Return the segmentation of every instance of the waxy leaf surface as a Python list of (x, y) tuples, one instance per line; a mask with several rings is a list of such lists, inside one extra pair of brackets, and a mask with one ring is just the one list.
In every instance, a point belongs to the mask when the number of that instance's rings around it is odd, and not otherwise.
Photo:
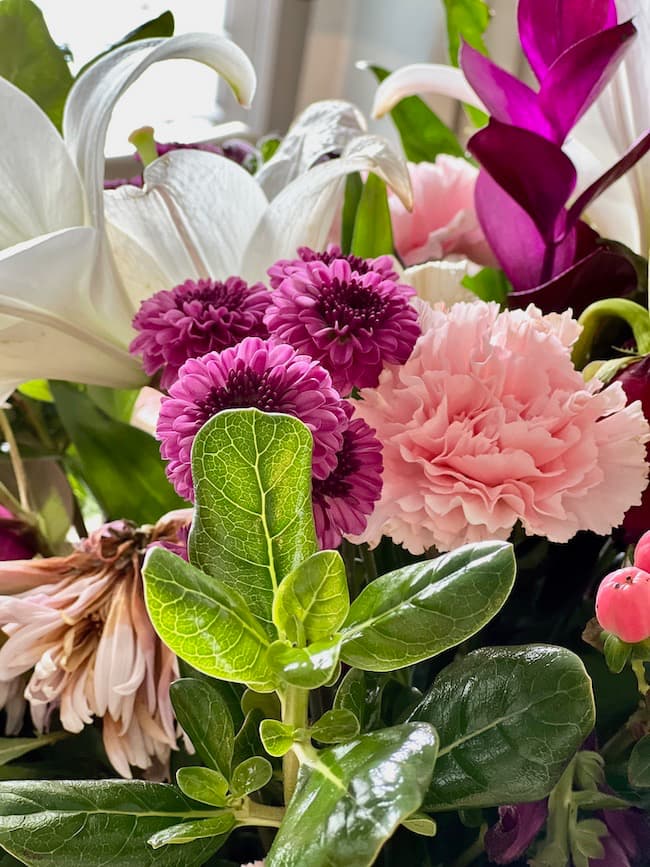
[(629, 779), (632, 785), (638, 788), (650, 788), (650, 735), (646, 735), (639, 741), (635, 745), (630, 756), (628, 767), (628, 771)]
[(342, 708), (327, 710), (312, 727), (310, 733), (311, 737), (322, 743), (335, 743), (350, 740), (359, 734), (360, 726), (358, 718), (349, 710)]
[(214, 806), (222, 807), (227, 803), (228, 780), (218, 771), (208, 768), (190, 766), (178, 769), (176, 780), (179, 787), (186, 796), (200, 802)]
[(341, 657), (347, 664), (369, 671), (388, 671), (407, 666), (431, 657), (460, 643), (479, 631), (501, 609), (513, 586), (516, 566), (512, 545), (493, 541), (464, 546), (436, 559), (404, 567), (379, 578), (366, 587), (353, 603), (342, 630), (343, 642)]
[(235, 818), (231, 813), (225, 812), (212, 818), (198, 820), (191, 822), (181, 823), (154, 834), (149, 840), (149, 844), (155, 849), (172, 844), (183, 845), (199, 839), (212, 838), (214, 842), (221, 846), (225, 840), (228, 833), (235, 825)]
[(320, 767), (309, 770), (302, 766), (298, 785), (265, 863), (269, 867), (366, 867), (373, 863), (382, 845), (404, 819), (418, 809), (432, 776), (437, 753), (437, 736), (431, 725), (405, 724), (363, 736), (347, 744), (319, 752)]
[(434, 810), (467, 807), (485, 807), (538, 800), (548, 794), (583, 741), (593, 728), (595, 712), (590, 680), (580, 659), (564, 648), (540, 645), (518, 647), (485, 648), (471, 653), (443, 669), (411, 718), (428, 722), (435, 726), (441, 741), (435, 777), (425, 798), (423, 808)]
[(314, 643), (304, 648), (294, 647), (284, 642), (278, 641), (271, 645), (267, 654), (267, 661), (277, 679), (292, 686), (308, 689), (315, 689), (330, 682), (338, 668), (341, 645), (341, 638), (337, 635), (330, 639)]
[(205, 681), (194, 678), (183, 678), (174, 682), (170, 688), (170, 696), (178, 721), (191, 740), (198, 754), (207, 767), (219, 771), (227, 780), (229, 776), (234, 745), (234, 726), (226, 701), (217, 687)]
[(147, 608), (154, 627), (164, 642), (178, 655), (197, 669), (217, 678), (245, 683), (261, 691), (270, 691), (273, 687), (273, 675), (265, 660), (269, 643), (262, 628), (238, 593), (215, 578), (208, 576), (168, 550), (159, 547), (150, 549), (143, 567)]
[(241, 594), (256, 617), (263, 621), (268, 634), (275, 637), (276, 631), (272, 621), (273, 595), (283, 578), (317, 550), (311, 503), (311, 465), (312, 439), (309, 430), (292, 416), (264, 413), (254, 409), (221, 411), (201, 428), (193, 444), (192, 461), (196, 509), (189, 540), (189, 556), (193, 564)]

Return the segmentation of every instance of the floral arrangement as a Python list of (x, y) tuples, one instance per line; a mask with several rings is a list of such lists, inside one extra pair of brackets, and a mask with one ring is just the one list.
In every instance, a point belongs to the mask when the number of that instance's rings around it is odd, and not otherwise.
[[(370, 133), (360, 109), (336, 99), (309, 106), (281, 139), (162, 144), (146, 126), (131, 136), (143, 169), (131, 179), (105, 179), (104, 143), (111, 113), (126, 89), (158, 60), (192, 58), (222, 75), (240, 104), (251, 103), (256, 73), (244, 52), (222, 35), (174, 35), (171, 15), (148, 22), (86, 67), (75, 80), (32, 0), (0, 0), (0, 42), (8, 21), (20, 63), (0, 63), (0, 400), (0, 709), (0, 864), (321, 867), (530, 865), (534, 867), (634, 867), (650, 858), (650, 515), (650, 317), (648, 313), (650, 12), (629, 0), (518, 0), (520, 44), (538, 84), (530, 86), (489, 59), (483, 38), (491, 16), (484, 0), (445, 0), (452, 66), (418, 64), (394, 71), (363, 65), (378, 81), (373, 114), (392, 116), (400, 145)], [(464, 103), (468, 136), (462, 145), (420, 97), (433, 91)]]

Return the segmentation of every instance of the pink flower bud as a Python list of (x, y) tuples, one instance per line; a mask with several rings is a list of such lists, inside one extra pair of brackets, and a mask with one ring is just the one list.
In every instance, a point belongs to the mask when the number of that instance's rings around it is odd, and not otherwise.
[(650, 637), (650, 574), (637, 566), (631, 566), (613, 572), (606, 576), (601, 583), (596, 598), (596, 616), (600, 625), (626, 643), (634, 643), (642, 641)]
[(650, 531), (646, 531), (640, 538), (636, 546), (634, 554), (634, 565), (650, 573)]

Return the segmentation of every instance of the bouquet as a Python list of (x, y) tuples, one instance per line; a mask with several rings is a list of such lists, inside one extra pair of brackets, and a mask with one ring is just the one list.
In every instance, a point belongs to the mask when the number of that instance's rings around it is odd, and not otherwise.
[[(0, 18), (11, 22), (21, 63), (0, 65), (0, 393), (0, 708), (0, 864), (321, 867), (467, 867), (502, 863), (545, 867), (629, 867), (648, 863), (650, 848), (650, 507), (650, 317), (648, 313), (650, 14), (629, 0), (518, 1), (518, 36), (537, 83), (531, 87), (490, 60), (483, 39), (490, 13), (483, 0), (446, 0), (451, 66), (362, 67), (378, 81), (373, 115), (391, 114), (400, 145), (368, 132), (365, 114), (344, 100), (309, 105), (283, 137), (190, 144), (158, 142), (148, 126), (131, 135), (141, 168), (133, 178), (105, 180), (104, 144), (111, 112), (128, 87), (156, 62), (181, 57), (210, 65), (244, 106), (254, 97), (255, 72), (245, 53), (223, 35), (174, 34), (170, 15), (149, 22), (85, 67), (75, 80), (31, 0), (1, 0)], [(421, 97), (441, 93), (465, 105), (467, 135), (461, 144)]]

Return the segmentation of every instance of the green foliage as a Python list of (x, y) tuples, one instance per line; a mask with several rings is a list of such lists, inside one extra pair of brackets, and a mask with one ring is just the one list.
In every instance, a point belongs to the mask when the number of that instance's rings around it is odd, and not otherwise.
[(345, 184), (345, 189), (342, 213), (341, 232), (341, 249), (344, 254), (350, 253), (351, 249), (355, 220), (364, 185), (361, 176), (357, 171), (347, 176)]
[(0, 845), (26, 863), (54, 867), (77, 864), (86, 867), (101, 867), (111, 861), (124, 867), (142, 867), (149, 864), (158, 867), (200, 867), (221, 844), (219, 837), (201, 840), (178, 849), (153, 850), (147, 842), (149, 838), (179, 823), (180, 819), (194, 819), (209, 815), (171, 786), (138, 781), (101, 780), (88, 782), (14, 781), (0, 784)]
[(64, 103), (73, 80), (64, 51), (54, 43), (39, 7), (30, 0), (0, 0), (0, 75), (11, 82), (28, 95), (42, 108), (58, 129), (61, 129)]
[[(412, 162), (434, 162), (437, 156), (442, 153), (463, 157), (463, 150), (453, 132), (420, 97), (410, 96), (401, 100), (389, 113), (398, 131), (406, 158)], [(380, 83), (389, 75), (389, 71), (377, 65), (369, 65), (368, 68)]]
[(263, 720), (260, 725), (259, 731), (264, 748), (271, 756), (278, 757), (284, 756), (292, 747), (297, 738), (297, 734), (301, 734), (292, 725), (275, 720)]
[(68, 733), (64, 732), (52, 732), (29, 738), (17, 737), (12, 737), (0, 738), (0, 766), (33, 751), (56, 743), (64, 738), (68, 737)]
[(451, 664), (441, 672), (411, 719), (429, 722), (438, 730), (440, 744), (436, 775), (424, 801), (424, 808), (434, 810), (468, 807), (482, 807), (536, 800), (546, 796), (559, 778), (567, 763), (593, 728), (595, 712), (590, 682), (581, 660), (565, 648), (532, 645), (524, 647), (487, 648), (475, 651)]
[(327, 711), (312, 727), (310, 733), (311, 737), (322, 743), (332, 744), (350, 740), (358, 735), (360, 730), (359, 720), (352, 711), (343, 708), (338, 708)]
[(156, 440), (145, 432), (113, 419), (100, 409), (85, 390), (64, 382), (51, 382), (50, 386), (60, 418), (75, 448), (73, 463), (78, 465), (81, 474), (109, 519), (129, 519), (138, 524), (154, 523), (166, 512), (183, 506), (184, 502), (177, 496), (166, 477)]
[(330, 748), (320, 753), (313, 769), (302, 768), (297, 789), (287, 810), (286, 816), (265, 862), (270, 867), (366, 867), (373, 863), (383, 843), (393, 832), (401, 821), (417, 810), (432, 777), (437, 751), (436, 733), (430, 725), (408, 724), (365, 735), (346, 745)]
[(371, 258), (386, 254), (391, 254), (393, 250), (392, 227), (385, 182), (371, 172), (363, 187), (356, 211), (351, 246), (351, 253), (357, 256)]
[(155, 18), (147, 21), (135, 28), (104, 51), (99, 54), (82, 67), (79, 73), (80, 76), (84, 72), (98, 60), (107, 54), (122, 46), (139, 40), (157, 37), (168, 37), (173, 35), (175, 24), (173, 14), (169, 11), (165, 11)]
[[(182, 823), (157, 832), (149, 838), (149, 845), (155, 850), (171, 844), (184, 844), (207, 838), (212, 844), (216, 844), (216, 848), (220, 848), (230, 830), (235, 826), (235, 818), (231, 813), (225, 812), (220, 815), (205, 819)], [(187, 851), (183, 849), (183, 854)]]
[(437, 559), (404, 567), (379, 578), (366, 587), (352, 605), (342, 630), (343, 640), (342, 659), (350, 665), (370, 671), (387, 671), (400, 668), (431, 657), (460, 643), (479, 631), (500, 609), (510, 593), (515, 578), (515, 561), (512, 546), (502, 542), (486, 542), (464, 546)]
[(484, 268), (474, 275), (466, 275), (460, 283), (471, 291), (480, 299), (487, 302), (492, 301), (496, 301), (502, 306), (506, 305), (508, 295), (511, 287), (504, 273), (500, 269), (488, 268)]
[(227, 805), (228, 781), (220, 772), (210, 768), (194, 767), (183, 767), (177, 772), (176, 781), (181, 791), (188, 797), (196, 801), (219, 807)]
[(268, 784), (272, 776), (272, 766), (268, 760), (260, 756), (252, 756), (234, 768), (231, 779), (231, 793), (234, 798), (241, 798), (261, 789)]
[(177, 720), (190, 738), (195, 749), (207, 767), (220, 772), (225, 778), (229, 777), (234, 747), (234, 726), (227, 702), (218, 687), (205, 681), (192, 678), (183, 678), (173, 683), (170, 688), (170, 696)]
[(465, 41), (474, 48), (487, 55), (487, 49), (483, 37), (490, 21), (490, 10), (485, 0), (443, 0), (447, 19), (448, 43), (449, 56), (451, 63), (455, 66), (459, 65), (459, 52), (461, 40)]
[(290, 416), (265, 413), (252, 409), (222, 411), (203, 426), (195, 439), (192, 454), (193, 475), (196, 499), (196, 510), (189, 541), (190, 561), (241, 596), (272, 638), (277, 634), (271, 618), (274, 594), (282, 579), (317, 550), (311, 505), (311, 434), (301, 422)]
[(628, 772), (630, 783), (637, 788), (650, 788), (650, 735), (645, 735), (641, 740), (636, 743), (631, 753), (628, 768)]
[(306, 689), (315, 689), (329, 682), (337, 668), (341, 649), (341, 637), (338, 635), (331, 638), (316, 642), (306, 647), (292, 647), (288, 642), (275, 641), (268, 650), (266, 660), (277, 679), (284, 684)]

